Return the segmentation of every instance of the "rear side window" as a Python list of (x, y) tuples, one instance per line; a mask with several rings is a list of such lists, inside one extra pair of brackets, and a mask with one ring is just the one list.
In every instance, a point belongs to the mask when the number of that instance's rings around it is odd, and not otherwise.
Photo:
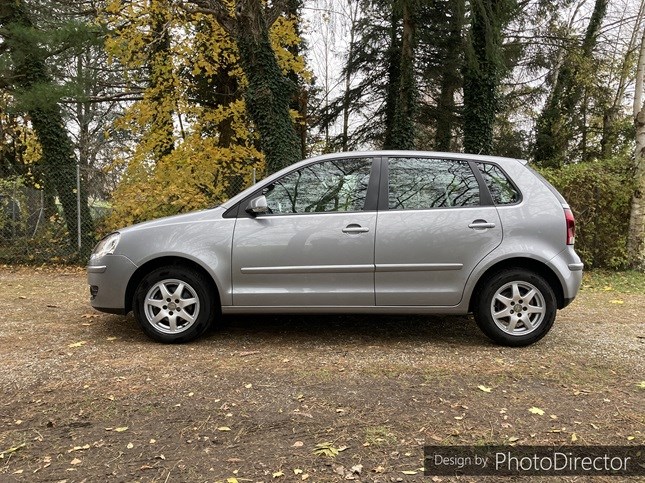
[(486, 163), (478, 163), (478, 167), (487, 186), (494, 202), (497, 205), (512, 204), (518, 202), (520, 198), (519, 192), (510, 181), (501, 169), (495, 165)]
[(479, 186), (476, 178), (467, 162), (438, 159), (420, 158), (388, 158), (389, 176), (388, 206), (390, 210), (413, 210), (450, 207), (475, 206), (480, 204)]

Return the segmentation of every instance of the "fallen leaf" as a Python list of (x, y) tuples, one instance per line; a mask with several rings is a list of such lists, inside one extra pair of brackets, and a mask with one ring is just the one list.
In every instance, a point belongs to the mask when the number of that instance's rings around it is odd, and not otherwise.
[(536, 407), (532, 407), (528, 410), (533, 414), (536, 414), (541, 416), (545, 414), (544, 410), (541, 409)]
[(133, 443), (129, 442), (131, 443), (128, 443), (126, 447), (128, 448), (126, 449), (132, 449), (134, 447)]
[(306, 474), (301, 475), (301, 480), (303, 480), (303, 481), (308, 479), (309, 478), (309, 474), (305, 473)]
[(608, 301), (613, 304), (624, 304), (624, 301), (620, 299), (615, 299)]
[(293, 470), (294, 474), (298, 475), (303, 473), (303, 470), (298, 468), (297, 468)]
[(156, 442), (156, 440), (154, 439), (150, 439), (149, 443), (151, 444), (155, 444)]
[(305, 444), (301, 441), (297, 441), (291, 446), (296, 447), (301, 447)]
[(75, 465), (77, 465), (81, 463), (82, 461), (80, 459), (77, 458), (73, 459), (70, 463), (70, 464)]
[(280, 471), (276, 472), (275, 471), (272, 475), (273, 478), (277, 478), (282, 477), (284, 476), (284, 472)]
[(599, 430), (599, 426), (595, 425), (597, 424), (591, 423), (590, 424), (593, 428), (597, 430), (598, 428)]
[(640, 389), (645, 389), (645, 381), (641, 381), (641, 382), (637, 384), (637, 387)]
[(232, 430), (228, 427), (226, 426), (222, 426), (217, 428), (218, 431), (230, 431)]
[(118, 432), (124, 432), (128, 430), (130, 428), (126, 426), (127, 427), (118, 427), (113, 430), (113, 431)]
[(479, 385), (478, 388), (479, 389), (484, 392), (489, 393), (492, 391), (492, 388), (488, 387), (484, 385)]
[(316, 445), (313, 451), (314, 455), (319, 455), (331, 457), (336, 457), (339, 453), (339, 449), (335, 448), (332, 443), (324, 442), (325, 443), (320, 443)]
[(233, 477), (227, 478), (227, 483), (238, 483), (238, 482), (237, 478)]
[(513, 436), (508, 439), (509, 442), (515, 442), (519, 440), (519, 437)]
[(631, 436), (631, 435), (627, 437), (627, 440), (631, 441), (635, 439), (635, 436)]
[(73, 343), (72, 343), (68, 345), (69, 348), (73, 348), (80, 347), (86, 344), (86, 341), (81, 341)]
[(358, 474), (360, 475), (363, 469), (363, 465), (362, 464), (358, 464), (351, 467), (350, 470), (353, 473)]
[(252, 384), (247, 384), (246, 383), (245, 388), (249, 389), (252, 388)]
[(571, 436), (571, 440), (572, 442), (576, 442), (578, 439), (577, 435), (575, 434), (577, 433), (572, 433)]
[(416, 475), (417, 473), (417, 471), (411, 470), (405, 470), (401, 472), (406, 475)]

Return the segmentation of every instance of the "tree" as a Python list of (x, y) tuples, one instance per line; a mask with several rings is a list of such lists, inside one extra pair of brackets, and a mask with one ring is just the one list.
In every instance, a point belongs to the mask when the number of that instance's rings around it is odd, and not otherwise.
[[(47, 49), (47, 42), (54, 43), (54, 37), (63, 36), (63, 49), (68, 48), (78, 42), (90, 38), (93, 34), (83, 25), (73, 25), (56, 32), (43, 32), (35, 26), (29, 4), (22, 0), (4, 2), (0, 8), (0, 23), (2, 27), (2, 46), (10, 55), (10, 70), (5, 76), (5, 87), (11, 91), (17, 101), (16, 108), (27, 113), (42, 149), (42, 160), (43, 182), (52, 186), (61, 203), (71, 246), (77, 247), (77, 230), (81, 230), (81, 252), (87, 252), (94, 243), (92, 224), (85, 187), (81, 185), (79, 213), (77, 206), (76, 166), (77, 162), (74, 151), (59, 104), (62, 93), (53, 81), (47, 65), (47, 58), (52, 55)], [(83, 226), (78, 228), (78, 217), (83, 221)]]
[(239, 61), (248, 82), (245, 93), (246, 107), (259, 133), (261, 150), (265, 153), (268, 172), (274, 172), (299, 160), (301, 155), (300, 142), (295, 130), (290, 110), (290, 104), (296, 91), (296, 86), (281, 70), (269, 36), (269, 29), (283, 12), (284, 6), (278, 3), (266, 8), (260, 0), (235, 0), (235, 17), (231, 16), (226, 6), (218, 0), (193, 0), (185, 3), (197, 5), (189, 11), (204, 13), (214, 16), (221, 27), (234, 38), (239, 52)]
[(582, 79), (586, 78), (585, 71), (593, 68), (593, 54), (602, 22), (607, 10), (608, 0), (596, 0), (584, 37), (580, 46), (569, 47), (556, 71), (552, 89), (544, 108), (537, 121), (536, 129), (535, 156), (536, 161), (544, 166), (558, 167), (564, 164), (566, 149), (573, 136), (571, 127), (579, 124), (576, 109), (580, 104), (585, 88)]

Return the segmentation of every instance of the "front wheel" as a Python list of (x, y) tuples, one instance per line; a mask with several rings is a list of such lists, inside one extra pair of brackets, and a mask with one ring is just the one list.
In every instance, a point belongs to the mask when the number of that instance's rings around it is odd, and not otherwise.
[(510, 346), (526, 346), (538, 341), (548, 333), (554, 323), (557, 306), (556, 298), (552, 288), (542, 277), (532, 272), (521, 269), (510, 269), (498, 273), (488, 280), (484, 287), (479, 293), (475, 302), (474, 311), (475, 320), (482, 331), (491, 339), (500, 344)]
[(184, 267), (171, 266), (155, 269), (143, 278), (135, 292), (133, 303), (133, 310), (135, 317), (142, 328), (151, 338), (164, 343), (177, 343), (191, 341), (203, 334), (213, 322), (216, 314), (211, 285), (202, 274)]

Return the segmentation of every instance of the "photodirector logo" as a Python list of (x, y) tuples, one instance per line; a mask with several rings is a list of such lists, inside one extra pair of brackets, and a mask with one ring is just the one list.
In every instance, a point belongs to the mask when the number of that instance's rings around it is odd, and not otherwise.
[(424, 468), (426, 476), (454, 476), (458, 475), (477, 476), (578, 476), (645, 476), (645, 446), (639, 445), (629, 446), (563, 446), (559, 447), (545, 446), (424, 446)]

